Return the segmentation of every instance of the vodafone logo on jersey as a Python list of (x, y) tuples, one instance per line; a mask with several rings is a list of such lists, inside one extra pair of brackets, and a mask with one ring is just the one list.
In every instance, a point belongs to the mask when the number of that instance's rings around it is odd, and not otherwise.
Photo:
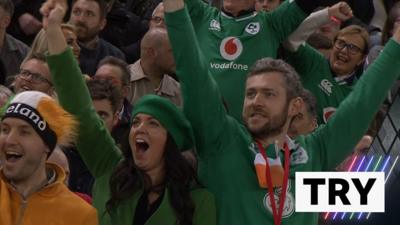
[(324, 123), (326, 123), (336, 110), (336, 108), (332, 107), (327, 107), (323, 109), (323, 117)]
[(223, 58), (230, 61), (234, 60), (240, 56), (242, 52), (243, 48), (241, 41), (238, 38), (234, 37), (226, 37), (228, 38), (223, 39), (220, 46), (220, 53)]

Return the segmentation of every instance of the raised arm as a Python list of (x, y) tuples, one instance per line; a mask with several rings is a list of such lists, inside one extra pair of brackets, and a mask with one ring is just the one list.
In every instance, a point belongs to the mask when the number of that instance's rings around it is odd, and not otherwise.
[(82, 75), (70, 48), (68, 47), (60, 25), (65, 14), (67, 7), (65, 0), (49, 0), (42, 6), (41, 11), (44, 19), (43, 23), (45, 27), (48, 39), (49, 55), (47, 58), (56, 91), (61, 105), (78, 119), (79, 123), (79, 135), (77, 145), (78, 151), (94, 177), (98, 177), (111, 170), (115, 164), (120, 158), (120, 154), (113, 140), (95, 111), (92, 105), (91, 99)]
[(329, 22), (331, 18), (335, 18), (338, 22), (347, 20), (353, 15), (350, 7), (345, 2), (340, 2), (331, 7), (313, 13), (303, 21), (301, 25), (293, 32), (283, 44), (284, 48), (287, 50), (288, 56), (288, 61), (302, 77), (303, 82), (308, 79), (312, 80), (317, 78), (308, 76), (316, 73), (314, 72), (321, 69), (322, 65), (327, 63), (325, 57), (315, 49), (308, 45), (306, 41), (311, 34), (320, 26)]
[(350, 7), (346, 2), (340, 2), (332, 6), (325, 8), (310, 14), (290, 36), (286, 40), (283, 44), (283, 47), (287, 50), (292, 52), (296, 52), (300, 45), (305, 43), (310, 35), (314, 33), (320, 26), (327, 24), (332, 20), (337, 23), (341, 23), (341, 21), (345, 21), (353, 17), (353, 13)]
[(315, 32), (319, 27), (325, 24), (329, 23), (329, 19), (328, 8), (324, 8), (326, 9), (320, 10), (311, 14), (305, 19), (293, 33), (289, 35), (289, 36), (282, 44), (285, 49), (291, 52), (295, 52), (298, 50), (299, 46), (305, 43), (309, 36)]
[(180, 4), (168, 4), (176, 0), (164, 0), (164, 4), (166, 13), (165, 17), (168, 33), (176, 63), (176, 72), (180, 81), (184, 105), (184, 113), (192, 124), (196, 139), (197, 148), (200, 158), (211, 152), (205, 152), (204, 146), (209, 146), (216, 143), (222, 134), (227, 123), (228, 118), (222, 104), (223, 100), (220, 94), (216, 83), (209, 72), (206, 63), (202, 54), (196, 37), (186, 8), (183, 7), (183, 2)]
[(335, 113), (325, 126), (305, 138), (305, 141), (309, 142), (319, 149), (323, 170), (331, 170), (341, 162), (351, 151), (367, 130), (369, 125), (384, 99), (388, 91), (400, 75), (400, 29), (398, 29), (392, 39), (388, 42), (383, 51), (378, 58), (368, 69), (362, 76), (351, 93), (341, 104)]
[(344, 2), (340, 2), (332, 6), (315, 12), (309, 15), (292, 34), (290, 34), (288, 38), (283, 42), (283, 47), (287, 50), (292, 52), (296, 52), (300, 45), (305, 43), (308, 38), (312, 34), (321, 26), (327, 24), (332, 21), (336, 23), (341, 23), (341, 22), (349, 19), (353, 16), (352, 11), (348, 4)]
[[(280, 6), (269, 14), (266, 14), (266, 18), (273, 28), (278, 39), (283, 42), (285, 40), (295, 31), (306, 18), (309, 15), (318, 7), (323, 6), (329, 6), (333, 4), (339, 2), (335, 0), (330, 1), (322, 0), (289, 0), (283, 2)], [(351, 10), (345, 2), (338, 3), (343, 6), (342, 8), (347, 10), (347, 9)], [(351, 15), (350, 14), (345, 16), (353, 16)]]

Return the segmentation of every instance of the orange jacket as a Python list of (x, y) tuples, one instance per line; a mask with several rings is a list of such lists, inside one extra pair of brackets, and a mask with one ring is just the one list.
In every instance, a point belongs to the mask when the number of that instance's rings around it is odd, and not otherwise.
[(46, 166), (55, 170), (57, 176), (56, 181), (36, 192), (32, 194), (24, 200), (20, 194), (7, 182), (0, 169), (0, 225), (98, 225), (97, 213), (94, 208), (72, 192), (63, 184), (65, 177), (63, 170), (54, 164), (47, 164)]

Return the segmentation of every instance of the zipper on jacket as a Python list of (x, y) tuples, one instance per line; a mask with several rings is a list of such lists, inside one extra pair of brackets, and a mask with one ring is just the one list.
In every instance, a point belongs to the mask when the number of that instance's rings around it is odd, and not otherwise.
[(46, 183), (40, 186), (38, 189), (27, 196), (26, 197), (22, 194), (18, 192), (14, 185), (11, 182), (10, 184), (16, 192), (21, 198), (21, 202), (19, 214), (17, 221), (15, 225), (21, 225), (23, 221), (24, 215), (24, 213), (26, 209), (28, 201), (28, 198), (34, 194), (39, 192), (45, 188), (51, 185), (55, 182), (57, 178), (56, 177), (57, 175), (55, 171), (52, 171), (51, 177), (49, 176), (47, 176)]
[(27, 205), (27, 201), (26, 199), (22, 197), (21, 205), (20, 208), (19, 215), (16, 225), (21, 225), (23, 220), (24, 215), (24, 211), (25, 211)]

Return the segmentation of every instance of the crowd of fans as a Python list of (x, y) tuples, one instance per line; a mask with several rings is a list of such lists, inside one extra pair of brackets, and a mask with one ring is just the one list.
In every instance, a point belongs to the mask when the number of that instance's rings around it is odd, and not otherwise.
[(346, 170), (353, 156), (366, 154), (389, 106), (398, 92), (400, 69), (400, 2), (395, 0), (352, 0), (344, 2), (333, 0), (226, 0), (206, 2), (199, 0), (0, 0), (0, 225), (94, 224), (143, 225), (159, 224), (200, 225), (257, 224), (318, 225), (318, 213), (295, 213), (295, 192), (294, 175), (296, 171), (323, 171)]

